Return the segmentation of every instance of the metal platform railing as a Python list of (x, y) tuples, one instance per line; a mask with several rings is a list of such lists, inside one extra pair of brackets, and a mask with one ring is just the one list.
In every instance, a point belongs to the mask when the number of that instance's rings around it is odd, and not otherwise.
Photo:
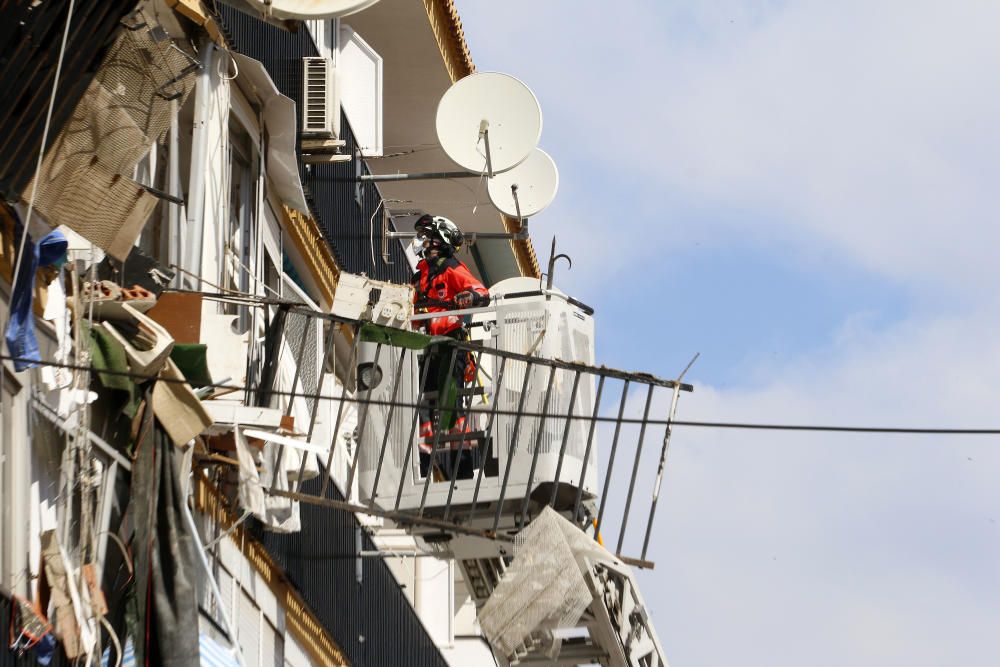
[[(646, 560), (680, 391), (693, 391), (692, 385), (644, 374), (500, 349), (487, 334), (480, 340), (427, 339), (412, 332), (322, 313), (294, 303), (245, 299), (241, 303), (267, 315), (262, 344), (249, 352), (245, 403), (260, 406), (283, 403), (286, 413), (308, 414), (308, 425), (303, 434), (309, 450), (318, 452), (324, 475), (318, 491), (298, 481), (284, 490), (272, 483), (269, 493), (305, 502), (386, 517), (424, 536), (455, 534), (506, 542), (546, 506), (552, 507), (597, 538), (607, 534), (617, 538), (614, 552), (625, 562), (642, 567), (653, 566)], [(283, 350), (296, 360), (292, 381), (282, 382), (277, 368)], [(331, 480), (337, 480), (344, 501), (332, 494)], [(279, 444), (277, 471), (289, 445)], [(640, 554), (632, 559), (621, 554), (625, 548)], [(303, 457), (297, 480), (302, 480), (306, 463)], [(322, 431), (326, 440), (313, 442)], [(205, 295), (229, 301), (229, 296)]]

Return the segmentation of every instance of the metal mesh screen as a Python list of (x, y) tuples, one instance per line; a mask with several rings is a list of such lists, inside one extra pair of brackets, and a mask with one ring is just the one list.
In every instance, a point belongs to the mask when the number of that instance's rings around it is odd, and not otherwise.
[[(493, 647), (508, 656), (513, 655), (522, 644), (530, 643), (532, 633), (572, 627), (577, 623), (594, 598), (583, 575), (589, 559), (603, 560), (612, 558), (605, 550), (574, 525), (550, 508), (546, 508), (532, 523), (518, 534), (515, 543), (515, 559), (479, 613), (480, 626)], [(559, 652), (559, 640), (553, 639), (550, 657), (554, 658)]]
[[(123, 31), (105, 58), (96, 76), (44, 161), (37, 185), (36, 206), (52, 225), (64, 224), (113, 256), (123, 260), (149, 218), (158, 200), (127, 175), (154, 142), (160, 140), (169, 127), (172, 113), (179, 109), (194, 86), (193, 68), (189, 60), (157, 26)], [(28, 184), (25, 195), (32, 191), (34, 185)]]

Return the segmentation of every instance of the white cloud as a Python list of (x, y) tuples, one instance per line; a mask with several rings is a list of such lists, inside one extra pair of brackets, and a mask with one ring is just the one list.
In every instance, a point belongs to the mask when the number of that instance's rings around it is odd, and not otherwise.
[[(989, 83), (1000, 60), (1000, 44), (989, 28), (1000, 20), (1000, 6), (994, 3), (856, 2), (803, 1), (782, 7), (731, 2), (680, 4), (623, 3), (613, 7), (572, 3), (505, 3), (490, 10), (478, 4), (462, 5), (468, 20), (489, 22), (471, 49), (485, 53), (489, 65), (522, 74), (539, 94), (547, 120), (543, 141), (558, 144), (560, 165), (582, 176), (597, 172), (570, 209), (557, 207), (546, 220), (567, 236), (595, 227), (599, 239), (615, 210), (632, 232), (661, 241), (692, 233), (678, 203), (743, 210), (753, 214), (755, 229), (741, 229), (721, 219), (719, 232), (746, 238), (791, 239), (807, 249), (833, 244), (851, 260), (898, 281), (980, 290), (983, 279), (997, 278), (991, 249), (1000, 239), (991, 198), (1000, 174), (1000, 89)], [(619, 176), (632, 193), (669, 198), (629, 219), (635, 200), (600, 203), (607, 173)], [(648, 257), (648, 246), (636, 245), (629, 250)], [(531, 49), (513, 49), (514, 44), (531, 44)]]
[[(722, 1), (688, 3), (461, 2), (476, 63), (520, 75), (535, 88), (547, 116), (543, 139), (564, 171), (560, 198), (532, 230), (547, 242), (550, 227), (577, 262), (572, 279), (596, 287), (617, 269), (620, 282), (641, 281), (652, 260), (663, 261), (692, 243), (780, 247), (798, 256), (807, 275), (815, 258), (834, 251), (842, 268), (858, 267), (904, 289), (918, 306), (901, 322), (875, 329), (869, 313), (854, 313), (813, 356), (779, 364), (755, 350), (757, 372), (738, 391), (713, 387), (694, 374), (696, 394), (682, 398), (681, 420), (921, 426), (996, 427), (1000, 394), (1000, 305), (994, 293), (1000, 225), (995, 224), (995, 193), (1000, 182), (1000, 89), (993, 84), (1000, 62), (1000, 5), (991, 2), (869, 1), (775, 3)], [(641, 576), (644, 594), (674, 667), (705, 665), (994, 665), (1000, 649), (995, 630), (1000, 620), (1000, 450), (997, 437), (844, 435), (677, 428), (651, 552), (658, 568)]]

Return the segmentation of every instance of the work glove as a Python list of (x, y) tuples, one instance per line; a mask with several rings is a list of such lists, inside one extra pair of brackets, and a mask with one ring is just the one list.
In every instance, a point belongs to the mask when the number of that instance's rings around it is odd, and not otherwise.
[(455, 295), (454, 299), (454, 303), (461, 308), (465, 308), (479, 305), (486, 299), (481, 295), (472, 291), (465, 291)]

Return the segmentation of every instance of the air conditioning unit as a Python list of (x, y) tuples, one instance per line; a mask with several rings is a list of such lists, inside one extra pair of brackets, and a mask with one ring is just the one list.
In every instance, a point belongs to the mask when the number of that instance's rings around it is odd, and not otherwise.
[(322, 57), (304, 57), (303, 62), (302, 132), (305, 136), (328, 138), (340, 138), (340, 101), (336, 68), (330, 59)]

